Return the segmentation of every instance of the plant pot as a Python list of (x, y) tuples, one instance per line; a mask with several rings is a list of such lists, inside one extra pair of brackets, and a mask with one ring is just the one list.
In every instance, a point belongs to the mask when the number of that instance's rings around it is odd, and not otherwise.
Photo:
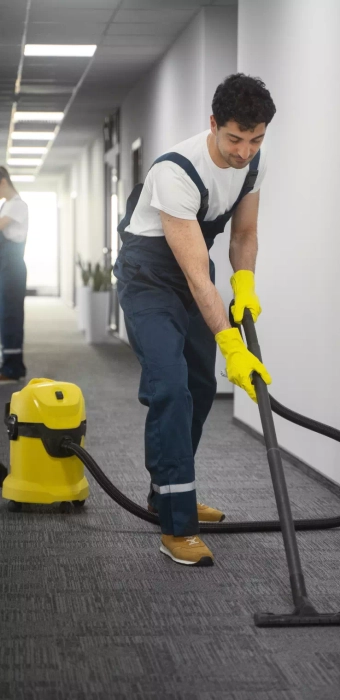
[(96, 344), (108, 342), (109, 338), (108, 333), (109, 305), (110, 301), (110, 291), (102, 292), (94, 292), (91, 290), (87, 298), (86, 320), (85, 331), (85, 338), (87, 343)]
[(80, 286), (82, 287), (77, 287), (76, 292), (76, 299), (77, 319), (77, 323), (79, 331), (84, 331), (86, 326), (87, 311), (86, 311), (88, 303), (87, 302), (87, 298), (90, 294), (91, 290), (89, 286)]

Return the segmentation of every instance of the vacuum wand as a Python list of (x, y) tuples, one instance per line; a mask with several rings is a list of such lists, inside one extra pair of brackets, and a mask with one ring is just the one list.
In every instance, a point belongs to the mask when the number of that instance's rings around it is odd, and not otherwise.
[[(254, 371), (253, 380), (256, 393), (267, 453), (268, 460), (280, 522), (289, 572), (292, 595), (295, 608), (293, 614), (285, 614), (259, 613), (254, 616), (255, 624), (262, 627), (269, 626), (321, 625), (340, 624), (340, 613), (322, 614), (318, 613), (308, 598), (297, 542), (294, 525), (279, 446), (278, 445), (267, 386), (259, 374)], [(245, 309), (242, 323), (246, 338), (248, 349), (262, 362), (261, 353), (253, 320), (249, 309)]]

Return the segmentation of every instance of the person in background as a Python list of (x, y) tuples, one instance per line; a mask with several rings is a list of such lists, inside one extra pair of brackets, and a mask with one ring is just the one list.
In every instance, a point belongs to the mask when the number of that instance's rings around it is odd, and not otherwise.
[(0, 333), (2, 348), (2, 363), (0, 367), (0, 385), (16, 381), (25, 377), (26, 371), (23, 356), (24, 318), (24, 301), (25, 297), (27, 272), (24, 260), (24, 253), (28, 227), (28, 208), (13, 185), (9, 174), (5, 167), (0, 166), (0, 199), (6, 199), (0, 210)]

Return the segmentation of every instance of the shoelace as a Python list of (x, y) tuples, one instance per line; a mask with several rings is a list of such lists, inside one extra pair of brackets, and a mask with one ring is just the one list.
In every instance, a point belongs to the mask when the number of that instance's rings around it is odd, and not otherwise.
[(185, 538), (189, 545), (194, 545), (199, 544), (199, 541), (196, 536), (195, 538), (193, 535), (193, 537), (189, 537)]

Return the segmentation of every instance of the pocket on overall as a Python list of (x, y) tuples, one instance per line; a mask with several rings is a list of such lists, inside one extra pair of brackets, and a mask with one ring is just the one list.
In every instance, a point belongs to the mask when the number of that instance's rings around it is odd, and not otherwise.
[(127, 284), (133, 280), (136, 276), (140, 270), (141, 264), (124, 256), (118, 256), (113, 269), (113, 274), (118, 280), (124, 284)]

